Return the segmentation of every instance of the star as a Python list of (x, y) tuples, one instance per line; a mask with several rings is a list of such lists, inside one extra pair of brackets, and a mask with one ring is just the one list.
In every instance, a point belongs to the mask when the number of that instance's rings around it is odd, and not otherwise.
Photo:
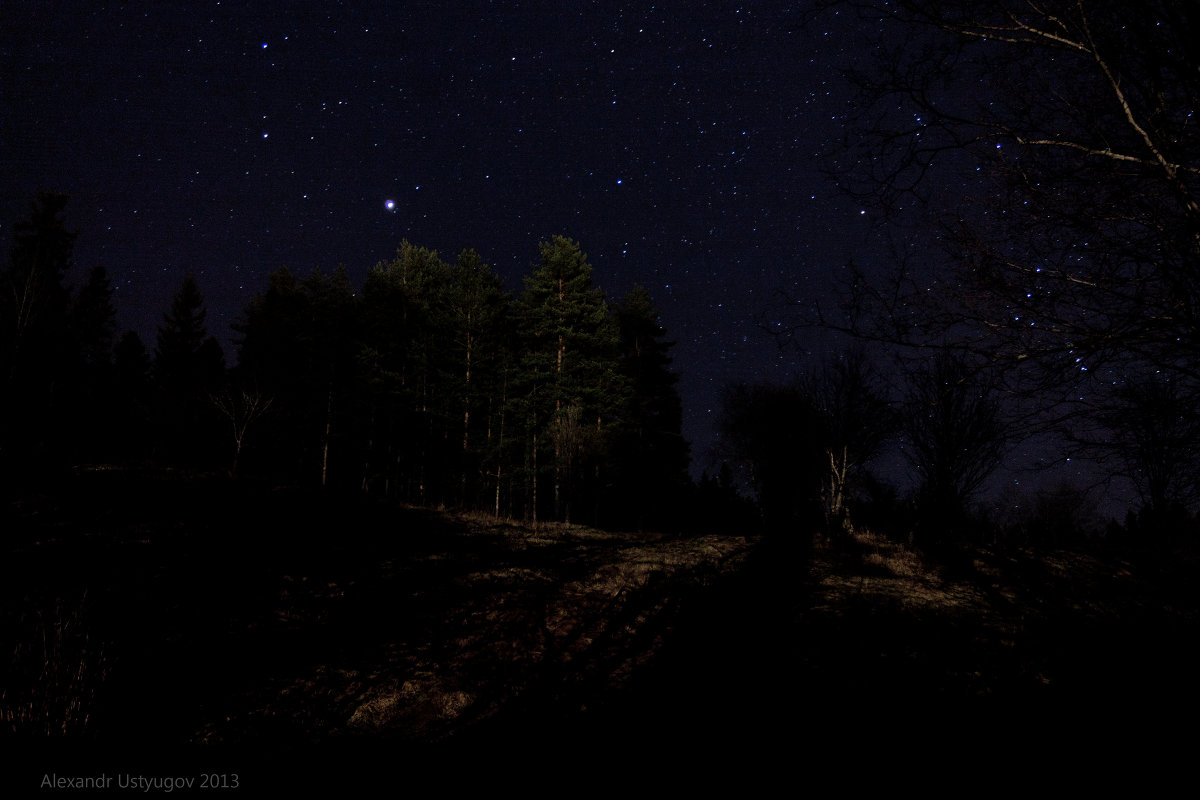
[(396, 205), (395, 200), (389, 199), (384, 202), (386, 210), (394, 214), (396, 209)]

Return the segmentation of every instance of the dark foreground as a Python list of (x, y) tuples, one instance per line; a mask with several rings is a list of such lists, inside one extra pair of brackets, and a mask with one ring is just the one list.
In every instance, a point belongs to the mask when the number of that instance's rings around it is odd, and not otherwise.
[[(570, 764), (607, 778), (639, 760), (695, 777), (736, 763), (754, 773), (747, 755), (780, 769), (828, 767), (832, 758), (877, 764), (893, 756), (935, 768), (950, 755), (985, 762), (1004, 754), (1059, 762), (1071, 752), (1128, 753), (1151, 746), (1163, 753), (1194, 744), (1194, 736), (1167, 722), (1196, 715), (1200, 593), (1194, 561), (1181, 553), (976, 551), (941, 568), (892, 543), (863, 534), (804, 555), (774, 551), (738, 536), (673, 537), (547, 525), (535, 530), (501, 521), (327, 497), (261, 485), (110, 472), (78, 474), (53, 491), (8, 502), (3, 525), (3, 726), (7, 750), (25, 756), (0, 784), (37, 788), (45, 779), (132, 776), (186, 777), (219, 782), (215, 791), (259, 795), (292, 785), (346, 789), (364, 775), (394, 779), (431, 770), (454, 782), (530, 781)], [(480, 758), (502, 759), (502, 771), (482, 770)]]

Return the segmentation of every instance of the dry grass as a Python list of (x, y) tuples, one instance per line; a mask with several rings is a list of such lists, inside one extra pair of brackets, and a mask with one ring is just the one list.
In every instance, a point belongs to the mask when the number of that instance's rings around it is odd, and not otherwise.
[[(968, 588), (943, 580), (941, 568), (925, 561), (912, 549), (866, 530), (859, 529), (849, 533), (849, 540), (840, 542), (837, 547), (820, 549), (814, 571), (825, 605), (832, 607), (843, 604), (849, 599), (885, 601), (899, 606), (936, 609), (955, 609), (979, 600)], [(844, 555), (846, 551), (857, 554), (857, 561)]]
[[(1199, 626), (1170, 608), (1196, 609), (1200, 599), (1185, 593), (1196, 567), (1133, 563), (1104, 554), (977, 549), (949, 569), (892, 540), (862, 530), (805, 552), (762, 549), (737, 535), (687, 538), (544, 523), (535, 529), (490, 517), (259, 495), (232, 503), (233, 515), (188, 488), (144, 513), (142, 485), (133, 484), (103, 533), (65, 514), (64, 525), (29, 522), (23, 538), (12, 537), (7, 608), (0, 721), (11, 733), (43, 738), (113, 726), (117, 733), (218, 745), (280, 746), (346, 741), (427, 742), (494, 733), (501, 739), (528, 720), (559, 722), (570, 715), (609, 713), (615, 731), (628, 711), (641, 723), (682, 718), (676, 732), (693, 725), (720, 736), (726, 719), (754, 727), (758, 708), (811, 720), (864, 696), (872, 703), (897, 697), (1029, 696), (1030, 689), (1072, 687), (1081, 696), (1120, 681), (1164, 686), (1194, 663), (1164, 644)], [(1175, 587), (1173, 596), (1157, 584), (1169, 566)], [(106, 599), (100, 607), (81, 591), (85, 583)], [(46, 593), (43, 575), (57, 576), (59, 593)], [(198, 510), (181, 524), (179, 508)]]
[(24, 609), (17, 622), (17, 633), (0, 698), (0, 719), (9, 732), (20, 735), (29, 734), (44, 736), (74, 736), (88, 733), (97, 698), (111, 667), (104, 643), (94, 640), (89, 629), (89, 606), (85, 590), (76, 601), (57, 597), (48, 603), (39, 604), (27, 597)]
[[(682, 537), (597, 530), (578, 525), (542, 524), (533, 529), (485, 515), (440, 514), (455, 527), (416, 552), (393, 555), (334, 579), (321, 575), (319, 561), (306, 574), (290, 571), (281, 576), (272, 611), (256, 616), (255, 631), (262, 636), (298, 636), (307, 630), (337, 625), (371, 596), (370, 605), (360, 610), (372, 619), (354, 645), (369, 655), (349, 663), (327, 661), (281, 666), (286, 671), (226, 704), (222, 717), (205, 722), (192, 738), (201, 743), (237, 742), (251, 729), (283, 725), (308, 729), (309, 735), (380, 733), (410, 741), (436, 741), (493, 719), (519, 704), (543, 703), (567, 706), (622, 690), (636, 670), (654, 659), (685, 599), (719, 575), (739, 570), (752, 546), (740, 537)], [(378, 599), (400, 599), (407, 610), (394, 609), (406, 633), (389, 632), (389, 615)]]

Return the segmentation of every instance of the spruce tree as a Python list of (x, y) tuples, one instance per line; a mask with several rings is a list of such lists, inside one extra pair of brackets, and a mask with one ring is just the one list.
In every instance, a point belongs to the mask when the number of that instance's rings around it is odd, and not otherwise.
[(189, 270), (173, 299), (171, 306), (158, 330), (154, 369), (157, 381), (168, 392), (179, 395), (201, 394), (215, 389), (223, 371), (223, 361), (215, 360), (220, 348), (207, 343), (209, 339), (205, 325), (206, 311), (201, 293), (194, 274)]
[(676, 386), (679, 377), (671, 370), (671, 349), (674, 343), (667, 340), (649, 291), (636, 284), (614, 309), (620, 333), (620, 368), (629, 390), (612, 454), (616, 496), (636, 524), (671, 524), (688, 487), (689, 446), (682, 436), (682, 405)]
[(224, 360), (219, 344), (206, 333), (204, 301), (193, 272), (188, 271), (158, 331), (153, 374), (157, 387), (157, 418), (160, 437), (160, 455), (171, 463), (189, 466), (211, 466), (218, 457), (213, 444), (224, 438), (217, 434), (218, 419), (209, 396), (219, 389), (224, 377)]
[(79, 357), (88, 368), (99, 368), (111, 364), (115, 327), (115, 313), (112, 284), (104, 267), (98, 266), (89, 271), (87, 279), (76, 295), (71, 306), (69, 324)]
[(330, 276), (317, 270), (301, 281), (284, 267), (270, 276), (267, 291), (253, 298), (236, 330), (240, 333), (238, 365), (234, 376), (241, 389), (261, 398), (271, 398), (271, 414), (263, 419), (254, 437), (258, 457), (255, 466), (301, 482), (327, 485), (334, 479), (349, 485), (358, 461), (360, 432), (356, 423), (358, 390), (356, 361), (359, 345), (356, 296), (345, 269), (341, 266)]

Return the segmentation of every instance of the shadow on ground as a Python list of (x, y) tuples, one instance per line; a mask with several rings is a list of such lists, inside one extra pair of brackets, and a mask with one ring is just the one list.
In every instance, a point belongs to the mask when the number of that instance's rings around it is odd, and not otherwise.
[(315, 763), (428, 764), (428, 752), (654, 752), (653, 747), (795, 747), (882, 753), (947, 747), (1053, 747), (1057, 741), (1131, 736), (1162, 711), (1194, 712), (1197, 620), (1194, 564), (1186, 558), (1112, 551), (1090, 553), (975, 550), (951, 572), (883, 539), (860, 533), (801, 559), (731, 536), (673, 537), (546, 525), (536, 530), (502, 521), (330, 497), (254, 484), (113, 472), (80, 474), (53, 493), (9, 502), (4, 538), (3, 643), (10, 662), (4, 674), (3, 719), (10, 742), (39, 751), (38, 770), (87, 754), (104, 764), (161, 765), (176, 757), (267, 775), (283, 762), (308, 765), (288, 773), (300, 783), (311, 779)]

